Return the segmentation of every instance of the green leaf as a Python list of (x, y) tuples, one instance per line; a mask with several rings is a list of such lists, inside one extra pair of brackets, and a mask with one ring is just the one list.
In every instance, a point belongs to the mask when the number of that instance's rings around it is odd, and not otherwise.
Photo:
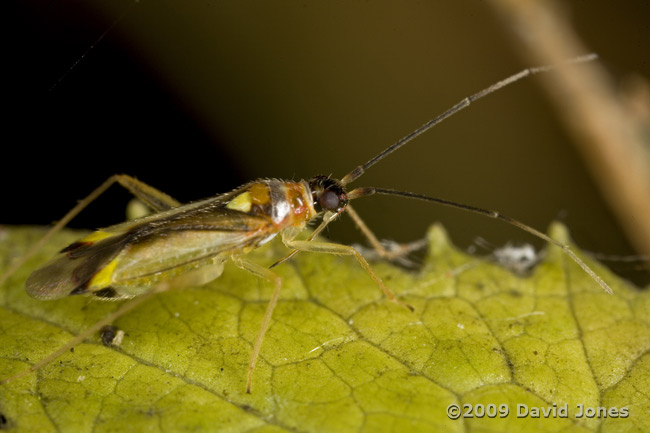
[[(388, 301), (353, 259), (322, 254), (302, 254), (275, 269), (284, 277), (283, 289), (254, 374), (252, 395), (244, 393), (251, 346), (273, 287), (230, 265), (218, 280), (203, 287), (160, 293), (114, 323), (127, 334), (119, 348), (104, 347), (96, 336), (37, 371), (0, 387), (1, 428), (15, 432), (84, 431), (367, 432), (395, 432), (650, 431), (650, 293), (632, 287), (598, 264), (584, 257), (615, 291), (610, 296), (557, 248), (551, 248), (531, 276), (521, 278), (490, 262), (470, 257), (452, 248), (441, 226), (429, 231), (430, 253), (421, 273), (408, 273), (383, 263), (372, 264), (393, 291), (416, 309), (414, 313)], [(6, 378), (27, 369), (120, 305), (77, 296), (54, 301), (31, 300), (22, 287), (29, 271), (81, 234), (66, 230), (9, 280), (0, 292), (0, 378)], [(0, 258), (3, 269), (43, 233), (42, 229), (2, 228)], [(482, 406), (475, 406), (475, 417), (452, 420), (446, 415), (449, 404), (508, 407), (508, 417), (478, 417)], [(568, 406), (569, 417), (517, 418), (517, 404), (543, 408)], [(249, 255), (257, 262), (268, 265), (287, 251), (272, 243)], [(610, 409), (606, 417), (576, 417), (577, 406)], [(550, 232), (561, 242), (569, 241), (565, 228), (556, 224)], [(629, 411), (628, 417), (612, 417), (613, 411)]]

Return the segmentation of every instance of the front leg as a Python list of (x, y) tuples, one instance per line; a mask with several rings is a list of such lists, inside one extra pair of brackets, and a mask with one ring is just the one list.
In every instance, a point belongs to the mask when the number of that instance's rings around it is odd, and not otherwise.
[(410, 310), (413, 311), (413, 307), (397, 299), (392, 291), (385, 286), (383, 282), (376, 274), (361, 254), (357, 250), (350, 246), (333, 243), (316, 241), (305, 241), (293, 239), (292, 233), (282, 237), (283, 243), (288, 247), (300, 251), (324, 253), (339, 255), (353, 255), (364, 269), (382, 290), (389, 300)]

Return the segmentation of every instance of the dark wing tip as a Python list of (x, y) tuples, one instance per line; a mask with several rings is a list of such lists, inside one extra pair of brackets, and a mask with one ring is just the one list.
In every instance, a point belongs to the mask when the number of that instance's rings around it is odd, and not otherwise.
[(73, 243), (62, 249), (59, 253), (66, 253), (71, 252), (80, 248), (85, 247), (92, 245), (92, 242), (84, 242), (78, 241)]

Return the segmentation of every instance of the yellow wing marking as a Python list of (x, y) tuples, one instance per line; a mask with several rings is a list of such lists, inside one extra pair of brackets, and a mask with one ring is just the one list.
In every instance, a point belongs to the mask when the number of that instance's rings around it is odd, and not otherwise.
[(247, 191), (240, 194), (230, 201), (226, 206), (226, 208), (243, 212), (247, 213), (251, 210), (252, 202), (250, 193)]
[(108, 263), (105, 267), (95, 274), (89, 281), (88, 287), (93, 288), (97, 287), (100, 288), (105, 288), (110, 286), (112, 282), (112, 276), (116, 268), (117, 264), (117, 259), (113, 259), (112, 261)]
[(113, 236), (116, 235), (100, 230), (98, 230), (85, 237), (78, 242), (83, 243), (94, 243)]

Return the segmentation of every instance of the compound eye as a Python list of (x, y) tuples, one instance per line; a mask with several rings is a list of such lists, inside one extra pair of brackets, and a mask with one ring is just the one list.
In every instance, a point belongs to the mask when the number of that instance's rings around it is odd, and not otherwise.
[(329, 190), (324, 192), (320, 196), (319, 201), (320, 205), (323, 209), (330, 210), (337, 210), (340, 205), (340, 201), (338, 195), (334, 192)]

